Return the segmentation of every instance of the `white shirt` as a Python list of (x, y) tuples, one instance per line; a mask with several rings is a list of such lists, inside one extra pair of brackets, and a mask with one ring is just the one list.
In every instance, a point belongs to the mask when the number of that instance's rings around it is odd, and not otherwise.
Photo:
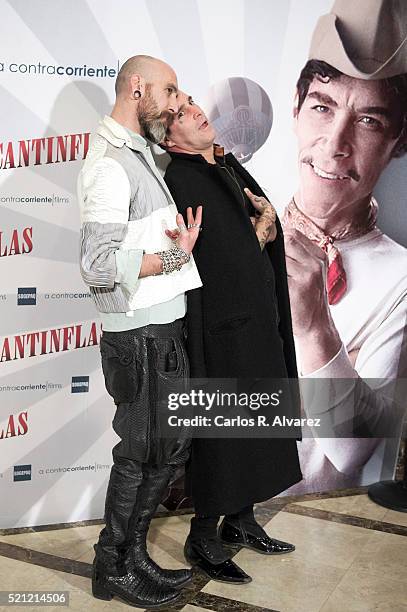
[[(349, 379), (348, 396), (345, 392), (339, 399), (327, 394), (323, 417), (333, 420), (352, 404), (352, 411), (360, 405), (380, 420), (395, 409), (394, 397), (389, 395), (389, 381), (407, 377), (407, 250), (376, 228), (360, 238), (340, 240), (336, 243), (341, 254), (347, 278), (347, 292), (337, 304), (330, 306), (330, 312), (343, 343), (341, 348), (329, 363), (302, 378), (302, 387), (306, 389), (311, 379), (334, 378)], [(393, 475), (399, 440), (364, 438), (353, 439), (309, 438), (305, 432), (304, 439), (298, 446), (304, 480), (286, 491), (285, 495), (331, 488), (342, 488), (367, 484)], [(315, 416), (306, 391), (304, 395), (304, 408), (307, 416)], [(364, 401), (355, 404), (355, 397), (364, 387)], [(297, 345), (298, 364), (301, 373), (301, 355)]]

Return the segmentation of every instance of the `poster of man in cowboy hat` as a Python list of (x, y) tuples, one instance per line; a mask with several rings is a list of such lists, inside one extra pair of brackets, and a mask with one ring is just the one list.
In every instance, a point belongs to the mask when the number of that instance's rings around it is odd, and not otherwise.
[[(308, 59), (298, 78), (293, 112), (298, 151), (299, 184), (283, 214), (289, 289), (298, 363), (303, 383), (303, 407), (308, 416), (319, 416), (325, 428), (303, 439), (299, 447), (304, 480), (288, 490), (288, 494), (368, 484), (383, 477), (392, 478), (399, 445), (405, 391), (394, 383), (407, 377), (407, 249), (378, 228), (377, 219), (380, 201), (372, 196), (380, 177), (393, 159), (402, 156), (407, 151), (407, 3), (396, 0), (364, 0), (360, 2), (336, 0), (330, 12), (319, 18), (312, 37)], [(312, 396), (317, 387), (320, 392), (317, 402)]]

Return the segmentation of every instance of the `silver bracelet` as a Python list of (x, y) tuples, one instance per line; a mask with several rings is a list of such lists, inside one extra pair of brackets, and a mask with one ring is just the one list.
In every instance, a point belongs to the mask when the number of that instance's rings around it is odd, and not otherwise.
[(155, 253), (161, 258), (163, 263), (163, 267), (162, 274), (169, 274), (176, 270), (179, 271), (181, 270), (182, 266), (190, 260), (190, 255), (177, 245), (174, 245), (171, 249)]

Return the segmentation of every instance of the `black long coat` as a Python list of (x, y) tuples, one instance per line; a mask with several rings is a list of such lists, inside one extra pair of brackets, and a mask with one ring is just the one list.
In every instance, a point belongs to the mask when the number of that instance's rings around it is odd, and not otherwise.
[[(262, 252), (250, 220), (250, 205), (240, 186), (247, 186), (255, 195), (264, 195), (259, 186), (231, 153), (217, 160), (218, 164), (210, 164), (200, 155), (174, 153), (164, 177), (180, 212), (184, 214), (188, 206), (203, 205), (203, 229), (194, 249), (194, 255), (203, 284), (202, 288), (187, 292), (188, 353), (193, 377), (231, 378), (298, 378), (292, 329), (282, 229), (277, 218), (277, 239)], [(214, 515), (233, 513), (250, 504), (271, 498), (302, 479), (295, 439), (204, 439), (194, 438), (192, 446), (191, 460), (187, 466), (187, 490), (193, 497), (196, 511), (201, 514)], [(294, 401), (299, 411), (299, 394), (295, 393)]]

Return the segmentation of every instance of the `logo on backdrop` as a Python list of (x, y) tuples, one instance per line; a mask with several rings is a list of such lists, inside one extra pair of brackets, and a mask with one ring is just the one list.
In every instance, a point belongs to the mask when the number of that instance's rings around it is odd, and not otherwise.
[(24, 465), (14, 466), (14, 478), (13, 478), (15, 482), (20, 481), (24, 481), (31, 480), (32, 472), (32, 468), (31, 464), (27, 465)]
[[(78, 292), (70, 291), (65, 291), (61, 292), (43, 293), (43, 298), (47, 300), (57, 300), (90, 299), (92, 295), (88, 292), (76, 291)], [(36, 305), (37, 303), (37, 288), (33, 287), (26, 288), (18, 288), (17, 293), (17, 305)]]
[(44, 165), (85, 159), (89, 146), (90, 132), (82, 133), (44, 137), (31, 139), (5, 142), (0, 142), (0, 169), (11, 169), (32, 166)]
[(90, 299), (92, 295), (88, 292), (78, 291), (79, 292), (66, 291), (60, 292), (44, 293), (44, 299), (56, 299), (60, 300), (65, 299), (69, 300), (72, 299)]
[(10, 414), (5, 424), (3, 425), (0, 424), (0, 440), (19, 436), (24, 435), (28, 432), (28, 414), (26, 410), (17, 414)]
[(21, 306), (22, 305), (36, 305), (36, 300), (37, 296), (36, 292), (36, 288), (32, 287), (30, 288), (18, 288), (17, 299), (17, 305)]
[(69, 204), (71, 199), (69, 196), (52, 193), (53, 194), (45, 194), (44, 193), (37, 195), (26, 194), (12, 195), (0, 195), (0, 205), (11, 205), (15, 204), (22, 207), (26, 205), (51, 205), (49, 206)]
[(94, 463), (90, 463), (86, 465), (57, 466), (47, 467), (43, 467), (38, 469), (38, 473), (40, 476), (52, 474), (65, 473), (69, 472), (71, 473), (87, 471), (95, 473), (98, 471), (105, 471), (111, 468), (111, 464), (106, 464), (98, 463), (96, 460)]
[(0, 339), (0, 362), (15, 360), (78, 349), (98, 345), (100, 333), (100, 323), (92, 322), (85, 322), (87, 323), (67, 326), (53, 329), (29, 332)]
[(12, 230), (12, 233), (0, 231), (0, 257), (30, 253), (33, 249), (32, 233), (32, 227), (27, 227), (23, 229), (16, 228)]
[(80, 393), (89, 392), (89, 376), (74, 376), (72, 377), (71, 388), (71, 393)]
[(56, 383), (48, 381), (42, 382), (37, 382), (33, 383), (25, 381), (23, 384), (4, 384), (0, 385), (0, 392), (21, 392), (27, 391), (31, 392), (36, 391), (41, 391), (45, 392), (62, 390), (60, 389), (64, 388), (62, 383)]
[(106, 64), (102, 66), (89, 66), (85, 64), (74, 66), (66, 65), (45, 64), (39, 61), (35, 63), (25, 64), (27, 63), (9, 62), (11, 63), (0, 62), (0, 72), (7, 71), (11, 73), (35, 76), (40, 75), (56, 76), (57, 77), (62, 76), (92, 78), (115, 78), (119, 72), (120, 64), (118, 59), (117, 67), (107, 66)]

